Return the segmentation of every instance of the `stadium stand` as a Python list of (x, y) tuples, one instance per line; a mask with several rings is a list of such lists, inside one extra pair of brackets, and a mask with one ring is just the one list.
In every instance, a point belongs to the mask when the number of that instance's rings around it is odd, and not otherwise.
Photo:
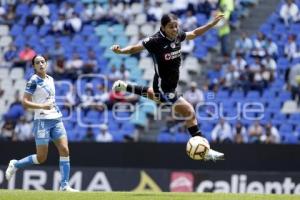
[[(108, 130), (115, 142), (139, 140), (139, 132), (147, 131), (151, 125), (149, 121), (156, 112), (155, 107), (140, 106), (137, 110), (123, 111), (127, 101), (138, 105), (148, 101), (142, 98), (111, 93), (110, 89), (114, 80), (121, 79), (144, 85), (150, 85), (153, 74), (152, 60), (148, 55), (143, 53), (132, 57), (114, 54), (108, 47), (116, 43), (122, 46), (135, 43), (159, 29), (159, 19), (162, 14), (172, 11), (178, 14), (182, 22), (188, 19), (187, 10), (192, 11), (195, 20), (190, 26), (200, 26), (208, 21), (213, 10), (217, 9), (217, 1), (209, 1), (210, 5), (200, 4), (189, 4), (184, 10), (173, 7), (173, 1), (162, 1), (157, 0), (144, 5), (139, 1), (132, 1), (120, 2), (101, 0), (61, 1), (44, 1), (44, 8), (50, 12), (43, 20), (36, 20), (32, 14), (37, 2), (24, 0), (16, 5), (1, 5), (10, 13), (13, 6), (14, 13), (13, 24), (1, 20), (0, 33), (0, 57), (2, 61), (0, 70), (1, 88), (0, 97), (0, 114), (2, 118), (2, 128), (9, 120), (15, 127), (24, 113), (17, 103), (28, 79), (33, 72), (29, 61), (35, 53), (42, 54), (49, 58), (49, 73), (57, 80), (56, 89), (58, 103), (65, 117), (65, 122), (70, 141), (77, 141), (86, 140), (87, 130), (94, 133), (89, 136), (88, 141), (95, 141), (100, 132), (99, 125), (103, 123), (108, 124)], [(227, 70), (232, 63), (222, 63), (217, 71), (211, 71), (207, 83), (220, 88), (216, 91), (205, 90), (206, 101), (212, 101), (224, 105), (224, 115), (232, 116), (239, 102), (251, 102), (256, 99), (263, 103), (265, 110), (261, 123), (266, 124), (271, 121), (279, 131), (283, 143), (299, 143), (298, 135), (300, 128), (297, 122), (300, 113), (292, 109), (297, 107), (292, 100), (298, 94), (292, 95), (286, 86), (285, 74), (294, 64), (299, 63), (299, 59), (285, 54), (284, 47), (288, 40), (293, 41), (299, 46), (299, 38), (289, 39), (289, 35), (297, 32), (299, 24), (293, 23), (288, 25), (288, 33), (281, 31), (287, 27), (279, 16), (281, 5), (260, 28), (263, 37), (270, 38), (277, 46), (279, 52), (272, 55), (279, 67), (255, 75), (263, 78), (254, 83), (242, 79), (232, 83), (227, 81), (233, 81), (231, 75)], [(217, 29), (212, 29), (204, 35), (195, 40), (196, 45), (184, 59), (181, 74), (181, 90), (196, 77), (202, 76), (202, 68), (211, 51), (215, 51), (220, 44)], [(235, 9), (232, 13), (230, 20), (231, 26), (237, 28), (241, 17), (246, 17), (250, 11), (249, 5), (258, 4), (257, 0), (241, 0), (236, 2)], [(157, 142), (185, 142), (188, 138), (183, 128), (179, 126), (177, 131), (170, 132), (162, 131), (157, 138)], [(204, 135), (211, 139), (210, 133), (219, 120), (212, 120), (209, 124), (205, 123), (200, 124)], [(249, 68), (256, 67), (253, 54), (258, 53), (253, 50), (242, 56)], [(240, 120), (246, 128), (253, 123), (245, 118), (229, 121), (232, 127)], [(203, 107), (198, 111), (199, 116), (211, 116), (210, 108)], [(250, 71), (242, 68), (238, 76), (242, 77), (252, 76), (254, 73), (246, 74)], [(156, 3), (160, 5), (161, 13), (151, 13), (151, 9)], [(264, 39), (257, 39), (257, 36), (250, 36), (251, 41), (259, 46)], [(33, 120), (31, 115), (25, 114), (27, 122)], [(118, 112), (114, 114), (111, 109), (116, 105)], [(10, 139), (19, 140), (12, 135)], [(120, 99), (123, 104), (116, 104)], [(285, 114), (278, 113), (281, 109)], [(125, 120), (131, 115), (131, 120)], [(239, 52), (238, 48), (232, 52)], [(211, 93), (215, 98), (211, 99)], [(117, 114), (119, 119), (113, 116)]]

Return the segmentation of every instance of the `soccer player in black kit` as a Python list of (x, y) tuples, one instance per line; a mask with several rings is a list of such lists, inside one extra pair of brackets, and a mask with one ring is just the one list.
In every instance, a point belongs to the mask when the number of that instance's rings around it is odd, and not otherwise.
[[(153, 88), (144, 86), (140, 86), (127, 83), (121, 80), (116, 81), (113, 85), (113, 91), (125, 91), (146, 97), (157, 102), (172, 104), (174, 111), (182, 116), (186, 118), (186, 125), (191, 136), (200, 136), (202, 135), (198, 127), (194, 107), (181, 96), (177, 96), (176, 89), (179, 79), (179, 69), (181, 65), (181, 42), (185, 40), (191, 40), (201, 35), (214, 26), (223, 18), (223, 14), (219, 14), (210, 22), (203, 26), (199, 27), (192, 31), (188, 32), (184, 32), (179, 29), (178, 18), (172, 14), (164, 14), (161, 19), (161, 26), (159, 31), (153, 35), (144, 39), (140, 44), (132, 45), (122, 48), (118, 45), (114, 45), (111, 47), (112, 51), (118, 54), (134, 54), (146, 49), (147, 49), (153, 59), (155, 73), (153, 83)], [(216, 160), (223, 159), (224, 154), (210, 149), (204, 160)]]

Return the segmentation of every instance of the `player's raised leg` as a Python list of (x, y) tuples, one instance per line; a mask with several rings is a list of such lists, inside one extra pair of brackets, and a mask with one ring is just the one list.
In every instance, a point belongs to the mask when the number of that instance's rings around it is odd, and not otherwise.
[(48, 152), (48, 144), (43, 144), (41, 145), (37, 145), (36, 148), (37, 154), (30, 155), (19, 160), (12, 160), (10, 161), (7, 169), (5, 175), (8, 182), (14, 174), (15, 174), (18, 169), (25, 168), (35, 164), (40, 164), (46, 161)]
[[(195, 112), (193, 106), (182, 97), (179, 97), (178, 99), (173, 106), (175, 112), (179, 114), (185, 118), (187, 128), (188, 127), (189, 132), (192, 137), (197, 136), (202, 136), (202, 134), (198, 127)], [(216, 151), (212, 149), (211, 148), (205, 158), (205, 160), (220, 160), (224, 159), (224, 154)]]
[(116, 80), (118, 81), (115, 81), (112, 87), (113, 92), (114, 91), (121, 92), (119, 91), (126, 92), (127, 92), (139, 95), (150, 99), (155, 101), (159, 101), (159, 99), (156, 99), (155, 94), (153, 88), (145, 86), (135, 85), (127, 83), (121, 80)]

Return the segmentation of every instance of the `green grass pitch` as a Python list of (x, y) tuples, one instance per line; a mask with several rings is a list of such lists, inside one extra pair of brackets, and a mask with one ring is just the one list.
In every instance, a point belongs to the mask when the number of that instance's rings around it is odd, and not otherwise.
[(146, 192), (142, 193), (130, 192), (89, 192), (69, 193), (65, 192), (43, 191), (34, 191), (12, 190), (0, 190), (0, 200), (295, 200), (299, 200), (300, 196), (288, 195), (263, 195), (241, 194), (228, 194), (206, 193), (166, 193), (168, 192), (160, 193)]

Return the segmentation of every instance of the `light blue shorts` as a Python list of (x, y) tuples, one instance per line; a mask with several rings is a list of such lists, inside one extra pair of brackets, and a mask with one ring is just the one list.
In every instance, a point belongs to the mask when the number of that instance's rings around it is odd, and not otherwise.
[(33, 131), (35, 138), (36, 145), (46, 145), (48, 144), (50, 139), (53, 141), (63, 137), (66, 137), (67, 136), (66, 131), (61, 118), (57, 118), (59, 119), (38, 119), (34, 120), (33, 125)]

